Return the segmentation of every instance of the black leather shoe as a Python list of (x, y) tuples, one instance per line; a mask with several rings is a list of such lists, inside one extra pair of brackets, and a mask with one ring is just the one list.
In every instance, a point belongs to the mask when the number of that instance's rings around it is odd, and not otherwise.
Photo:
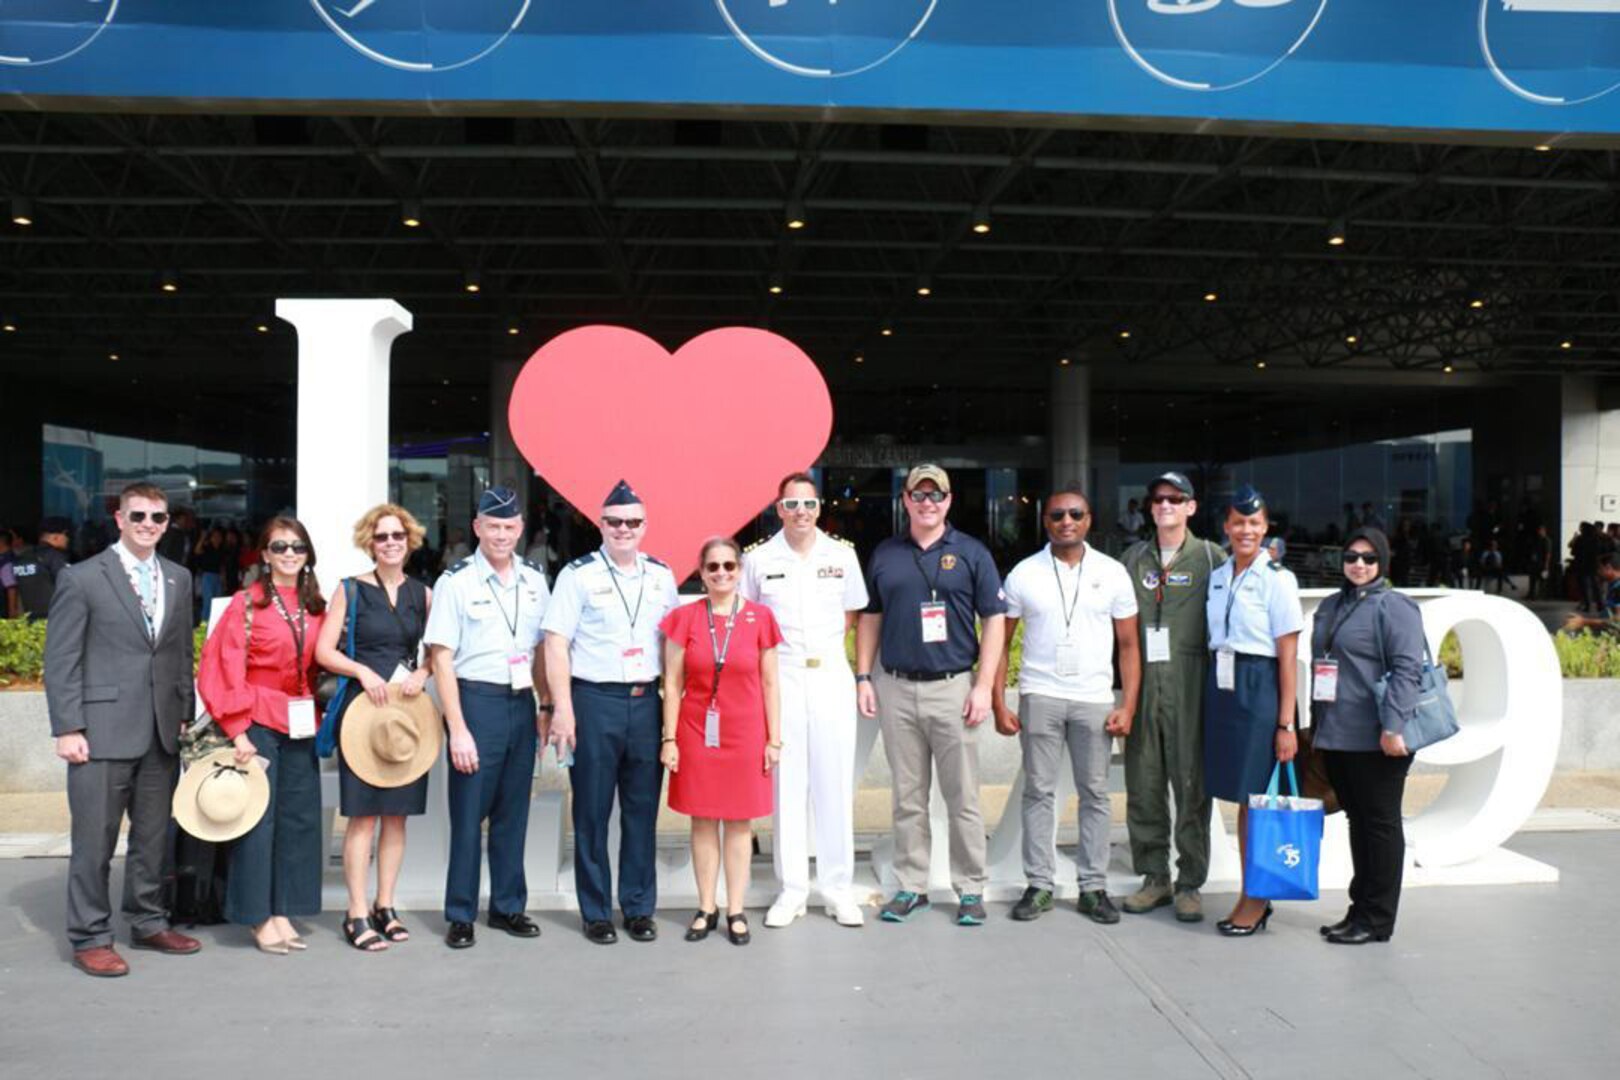
[(1375, 942), (1387, 942), (1390, 938), (1390, 932), (1376, 932), (1359, 925), (1352, 925), (1344, 929), (1327, 934), (1325, 939), (1330, 943), (1340, 945), (1362, 945)]
[(604, 920), (587, 923), (584, 929), (585, 937), (593, 943), (601, 945), (609, 945), (617, 942), (618, 936), (613, 924), (609, 921)]
[(541, 927), (522, 912), (508, 915), (490, 911), (487, 924), (493, 929), (502, 930), (513, 936), (523, 938), (534, 938), (541, 935)]
[(638, 942), (651, 942), (657, 939), (657, 924), (651, 915), (627, 916), (624, 921), (625, 928), (631, 939)]
[(1256, 922), (1248, 925), (1240, 924), (1228, 919), (1220, 920), (1217, 924), (1217, 930), (1222, 936), (1235, 937), (1244, 937), (1251, 936), (1258, 931), (1265, 930), (1273, 911), (1272, 904), (1268, 901), (1262, 914)]
[(453, 949), (463, 949), (471, 947), (475, 944), (475, 932), (474, 925), (469, 922), (451, 922), (445, 937), (446, 945)]
[(1319, 934), (1325, 938), (1335, 933), (1341, 933), (1348, 929), (1352, 926), (1352, 920), (1348, 914), (1346, 916), (1334, 924), (1328, 925), (1323, 925), (1319, 927)]

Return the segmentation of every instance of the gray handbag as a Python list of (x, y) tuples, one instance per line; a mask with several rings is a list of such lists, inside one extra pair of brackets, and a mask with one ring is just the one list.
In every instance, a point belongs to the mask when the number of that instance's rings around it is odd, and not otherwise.
[[(1410, 753), (1415, 754), (1426, 747), (1450, 738), (1460, 731), (1455, 707), (1447, 688), (1447, 676), (1444, 668), (1434, 663), (1425, 634), (1424, 639), (1424, 659), (1419, 678), (1419, 692), (1415, 711), (1402, 730), (1402, 738)], [(1382, 596), (1375, 609), (1376, 625), (1384, 671), (1374, 685), (1374, 696), (1379, 708), (1381, 728), (1390, 670), (1386, 643)]]

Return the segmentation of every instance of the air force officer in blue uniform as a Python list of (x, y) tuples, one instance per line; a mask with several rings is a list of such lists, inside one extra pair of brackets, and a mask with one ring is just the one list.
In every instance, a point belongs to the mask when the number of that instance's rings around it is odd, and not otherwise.
[(450, 770), (448, 792), (451, 839), (445, 898), (446, 942), (452, 949), (473, 946), (481, 876), (482, 824), (487, 818), (490, 879), (489, 925), (518, 937), (538, 937), (541, 928), (525, 914), (527, 898), (524, 852), (539, 731), (549, 704), (536, 705), (535, 688), (546, 687), (543, 653), (537, 646), (550, 597), (542, 569), (513, 554), (525, 531), (515, 492), (496, 486), (482, 493), (473, 527), (480, 544), (471, 556), (452, 565), (438, 580), (423, 641), (431, 648), (434, 674), (449, 733)]
[(556, 708), (549, 736), (565, 757), (571, 748), (576, 890), (587, 940), (604, 945), (618, 941), (612, 918), (613, 879), (608, 850), (608, 828), (616, 795), (621, 811), (618, 900), (627, 933), (637, 942), (655, 940), (656, 875), (655, 830), (663, 777), (659, 756), (662, 721), (659, 687), (662, 647), (659, 622), (678, 602), (677, 585), (669, 566), (639, 551), (647, 520), (641, 500), (622, 479), (605, 500), (600, 521), (602, 548), (569, 563), (558, 576), (554, 601), (543, 622), (548, 672)]

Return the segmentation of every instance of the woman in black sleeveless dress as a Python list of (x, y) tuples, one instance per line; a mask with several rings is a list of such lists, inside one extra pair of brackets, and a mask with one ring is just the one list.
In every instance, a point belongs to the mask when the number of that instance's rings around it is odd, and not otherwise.
[[(334, 593), (319, 644), (318, 657), (324, 669), (350, 677), (343, 699), (333, 704), (339, 725), (345, 708), (362, 693), (378, 704), (386, 703), (388, 683), (398, 681), (406, 697), (422, 693), (430, 671), (418, 658), (431, 600), (429, 588), (403, 571), (410, 554), (421, 546), (426, 533), (408, 510), (386, 503), (367, 512), (355, 525), (354, 544), (375, 558), (375, 569), (352, 579)], [(339, 748), (340, 810), (348, 821), (344, 842), (344, 873), (348, 894), (348, 910), (343, 929), (350, 944), (364, 951), (382, 951), (391, 942), (408, 941), (409, 933), (394, 911), (394, 892), (405, 851), (405, 817), (426, 813), (428, 775), (402, 787), (380, 788), (361, 779), (348, 768)], [(377, 849), (377, 889), (375, 902), (367, 904), (370, 857), (374, 835)], [(348, 635), (351, 597), (353, 604), (353, 658)]]

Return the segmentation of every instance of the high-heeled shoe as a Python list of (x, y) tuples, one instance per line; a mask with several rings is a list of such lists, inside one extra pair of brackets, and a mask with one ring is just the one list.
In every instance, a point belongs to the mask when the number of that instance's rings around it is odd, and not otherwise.
[(1246, 937), (1265, 929), (1274, 909), (1268, 900), (1263, 913), (1255, 923), (1246, 925), (1241, 924), (1229, 919), (1220, 920), (1217, 924), (1217, 930), (1222, 936), (1237, 937)]
[(289, 955), (291, 950), (286, 942), (280, 939), (267, 942), (260, 939), (255, 935), (254, 940), (255, 945), (258, 950), (267, 954), (283, 956)]
[[(750, 942), (751, 937), (745, 912), (727, 913), (727, 936), (733, 945), (746, 945)], [(739, 922), (742, 927), (741, 932), (735, 928)]]
[(696, 942), (704, 940), (717, 928), (719, 919), (718, 909), (706, 912), (700, 909), (696, 914), (691, 924), (685, 934), (685, 940), (689, 942)]

